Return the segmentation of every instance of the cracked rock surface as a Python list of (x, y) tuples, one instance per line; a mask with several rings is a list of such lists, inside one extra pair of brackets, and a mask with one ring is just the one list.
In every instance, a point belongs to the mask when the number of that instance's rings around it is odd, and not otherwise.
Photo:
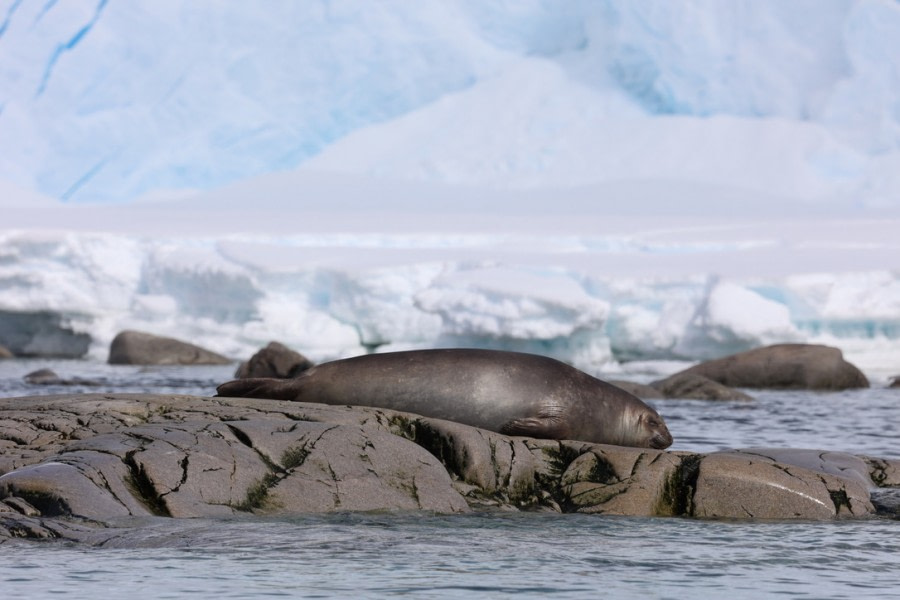
[(264, 400), (140, 394), (88, 394), (0, 399), (0, 541), (15, 537), (98, 540), (110, 520), (288, 514), (337, 511), (420, 511), (456, 513), (478, 510), (536, 510), (641, 516), (676, 516), (748, 519), (824, 519), (899, 514), (900, 461), (813, 450), (748, 449), (702, 454), (506, 436), (451, 422), (382, 409)]

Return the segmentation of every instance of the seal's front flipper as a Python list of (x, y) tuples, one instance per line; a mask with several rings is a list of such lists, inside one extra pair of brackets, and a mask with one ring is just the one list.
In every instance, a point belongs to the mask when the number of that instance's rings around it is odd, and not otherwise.
[(564, 439), (564, 434), (560, 417), (550, 416), (540, 416), (538, 417), (529, 417), (511, 420), (502, 425), (500, 429), (501, 434), (513, 436), (520, 436), (549, 439)]
[(281, 380), (274, 378), (245, 378), (231, 381), (217, 386), (217, 397), (231, 397), (260, 398), (284, 400), (294, 400), (294, 393), (289, 385), (278, 385), (292, 380)]

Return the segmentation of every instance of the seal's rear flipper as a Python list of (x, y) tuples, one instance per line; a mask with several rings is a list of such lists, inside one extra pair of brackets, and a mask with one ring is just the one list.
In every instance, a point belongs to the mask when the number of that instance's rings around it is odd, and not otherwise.
[(566, 437), (562, 427), (561, 419), (558, 417), (545, 417), (531, 417), (515, 419), (509, 421), (500, 427), (500, 433), (505, 435), (549, 439), (562, 439)]
[(285, 400), (294, 400), (294, 394), (287, 385), (277, 385), (285, 381), (274, 378), (246, 378), (231, 381), (218, 386), (216, 397), (232, 397), (261, 398)]

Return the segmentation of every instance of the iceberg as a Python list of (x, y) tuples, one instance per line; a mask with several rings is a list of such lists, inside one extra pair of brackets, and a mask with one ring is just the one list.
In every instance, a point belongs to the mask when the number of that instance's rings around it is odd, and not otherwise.
[[(304, 170), (257, 179), (249, 188), (267, 192), (260, 200), (246, 200), (244, 183), (178, 200), (90, 206), (59, 205), (58, 211), (10, 205), (3, 208), (10, 229), (0, 232), (0, 339), (18, 353), (83, 355), (104, 361), (112, 336), (127, 328), (188, 340), (240, 360), (275, 339), (318, 361), (375, 351), (441, 346), (473, 346), (535, 352), (556, 357), (593, 372), (614, 372), (647, 361), (694, 361), (775, 342), (802, 341), (835, 345), (875, 376), (887, 377), (900, 363), (900, 260), (896, 233), (900, 218), (887, 213), (881, 218), (861, 217), (848, 207), (812, 217), (783, 204), (755, 205), (750, 191), (730, 214), (720, 214), (696, 200), (698, 188), (661, 187), (659, 194), (648, 194), (646, 182), (636, 186), (644, 199), (610, 204), (601, 213), (567, 188), (497, 195), (496, 190), (431, 184), (402, 184), (369, 177), (311, 175)], [(415, 200), (429, 191), (433, 196), (461, 197), (456, 212), (438, 216)], [(627, 185), (593, 187), (591, 197), (627, 197)], [(363, 212), (371, 197), (389, 197), (375, 214)], [(281, 201), (300, 192), (312, 200), (300, 208)], [(11, 346), (3, 332), (15, 329), (18, 341)], [(63, 340), (83, 340), (79, 348)]]

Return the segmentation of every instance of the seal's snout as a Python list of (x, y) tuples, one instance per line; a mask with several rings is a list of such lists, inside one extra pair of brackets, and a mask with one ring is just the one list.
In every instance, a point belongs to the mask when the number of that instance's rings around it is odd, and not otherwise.
[(635, 444), (661, 450), (669, 447), (673, 442), (673, 438), (669, 431), (667, 426), (661, 416), (652, 409), (647, 408), (638, 418), (641, 435), (642, 444)]
[(651, 437), (650, 442), (650, 447), (661, 450), (670, 447), (674, 441), (672, 436), (666, 428), (664, 431), (658, 432)]

